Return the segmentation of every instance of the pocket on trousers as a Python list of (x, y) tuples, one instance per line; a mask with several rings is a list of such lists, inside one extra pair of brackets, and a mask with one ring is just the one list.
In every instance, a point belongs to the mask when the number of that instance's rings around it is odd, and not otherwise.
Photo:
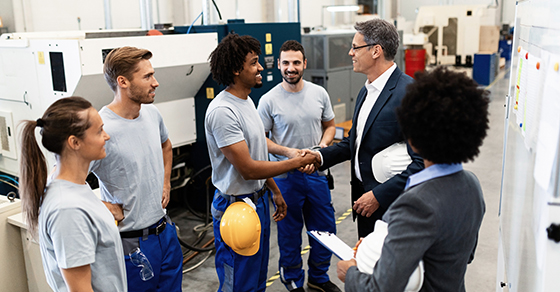
[(225, 263), (224, 264), (224, 283), (222, 289), (225, 292), (233, 292), (234, 276), (234, 268)]

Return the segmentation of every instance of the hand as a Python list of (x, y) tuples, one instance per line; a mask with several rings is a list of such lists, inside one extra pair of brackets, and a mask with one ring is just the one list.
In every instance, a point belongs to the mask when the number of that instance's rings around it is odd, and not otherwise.
[(301, 155), (302, 151), (302, 150), (294, 148), (289, 148), (289, 150), (285, 153), (289, 160), (290, 159), (291, 159), (300, 155)]
[(114, 219), (118, 222), (122, 221), (124, 218), (123, 204), (114, 204), (104, 201), (102, 201), (109, 210), (114, 217)]
[(305, 150), (301, 150), (303, 155), (315, 157), (313, 162), (306, 165), (300, 167), (298, 170), (305, 173), (310, 174), (316, 171), (320, 166), (321, 158), (320, 154), (316, 151), (312, 151), (308, 149), (303, 149)]
[(351, 266), (357, 266), (357, 263), (355, 259), (350, 259), (352, 260), (343, 261), (339, 261), (337, 264), (337, 274), (339, 279), (343, 282), (345, 282), (346, 274), (348, 270)]
[(170, 184), (165, 184), (164, 182), (164, 186), (162, 196), (162, 208), (164, 208), (165, 209), (168, 204), (170, 200), (170, 188), (171, 188)]
[(273, 215), (273, 219), (277, 222), (285, 218), (285, 217), (287, 213), (287, 206), (283, 198), (282, 194), (278, 191), (277, 193), (273, 192), (273, 200), (276, 206), (276, 209)]
[(356, 244), (354, 248), (353, 247), (354, 253), (354, 258), (356, 258), (357, 251), (359, 246), (362, 242), (363, 241), (363, 237), (362, 236)]
[(353, 209), (359, 214), (366, 217), (370, 217), (379, 207), (380, 205), (379, 203), (375, 197), (372, 191), (369, 191), (361, 196), (358, 200), (354, 202)]

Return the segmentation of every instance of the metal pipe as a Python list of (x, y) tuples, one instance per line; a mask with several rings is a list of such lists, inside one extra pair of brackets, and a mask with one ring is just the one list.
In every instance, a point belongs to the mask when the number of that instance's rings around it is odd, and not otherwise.
[(211, 15), (211, 11), (210, 10), (211, 6), (209, 2), (209, 0), (202, 0), (202, 12), (203, 16), (202, 23), (204, 25), (210, 25), (211, 23), (210, 19)]
[(111, 0), (104, 0), (104, 7), (105, 25), (105, 29), (111, 29), (113, 28), (112, 23), (112, 19)]
[(139, 0), (140, 10), (141, 24), (141, 28), (144, 30), (149, 30), (154, 28), (153, 17), (152, 9), (151, 4), (151, 0)]
[(235, 0), (235, 7), (236, 15), (236, 19), (240, 19), (239, 4), (238, 0)]
[[(297, 18), (299, 15), (297, 15), (299, 11), (299, 1), (293, 0), (288, 0), (288, 22), (296, 22), (298, 21)], [(298, 7), (296, 7), (296, 4), (298, 4)]]

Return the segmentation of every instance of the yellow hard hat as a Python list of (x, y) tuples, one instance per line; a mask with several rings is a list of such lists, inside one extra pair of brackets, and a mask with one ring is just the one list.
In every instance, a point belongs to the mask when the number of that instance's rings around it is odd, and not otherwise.
[(222, 240), (237, 253), (244, 256), (252, 256), (259, 250), (260, 244), (261, 224), (258, 215), (254, 209), (245, 202), (235, 202), (228, 207), (221, 218), (220, 229)]

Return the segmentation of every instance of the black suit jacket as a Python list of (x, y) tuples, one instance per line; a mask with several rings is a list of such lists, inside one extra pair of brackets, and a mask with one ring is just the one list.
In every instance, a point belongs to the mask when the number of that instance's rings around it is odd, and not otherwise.
[[(396, 113), (396, 109), (400, 104), (406, 92), (406, 86), (414, 81), (397, 67), (391, 75), (369, 114), (365, 124), (358, 155), (359, 167), (361, 174), (364, 191), (372, 190), (381, 207), (371, 216), (372, 220), (380, 219), (383, 214), (402, 192), (406, 183), (408, 176), (419, 171), (424, 168), (423, 160), (418, 154), (414, 153), (407, 142), (408, 153), (413, 160), (406, 170), (388, 180), (382, 184), (375, 180), (372, 169), (372, 160), (374, 155), (391, 145), (405, 140), (398, 124)], [(357, 185), (360, 181), (355, 177), (354, 166), (357, 118), (368, 91), (365, 86), (359, 91), (352, 121), (353, 123), (348, 135), (341, 142), (329, 147), (320, 150), (323, 158), (322, 170), (339, 163), (351, 159), (352, 186)], [(364, 194), (360, 193), (352, 187), (352, 203)]]

